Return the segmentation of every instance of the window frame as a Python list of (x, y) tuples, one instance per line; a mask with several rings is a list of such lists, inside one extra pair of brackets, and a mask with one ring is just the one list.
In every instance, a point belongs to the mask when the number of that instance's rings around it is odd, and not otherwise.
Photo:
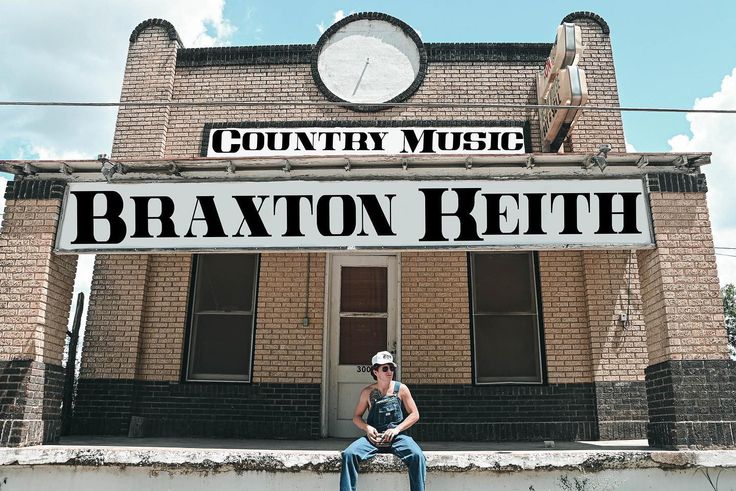
[(260, 268), (261, 262), (259, 253), (241, 253), (237, 252), (229, 254), (246, 254), (255, 256), (252, 301), (252, 318), (250, 348), (250, 364), (247, 378), (224, 377), (192, 378), (191, 369), (191, 362), (194, 351), (193, 345), (195, 337), (195, 308), (197, 297), (197, 275), (200, 262), (198, 258), (206, 253), (192, 255), (190, 280), (185, 332), (184, 347), (182, 355), (181, 383), (227, 383), (252, 384), (254, 362), (258, 299)]
[[(541, 286), (538, 255), (536, 251), (479, 251), (467, 253), (470, 330), (471, 358), (473, 385), (543, 385), (547, 384), (546, 352), (544, 342), (544, 331)], [(527, 314), (535, 316), (536, 320), (535, 324), (537, 337), (538, 373), (536, 380), (515, 380), (511, 377), (501, 380), (479, 381), (476, 349), (476, 325), (474, 275), (474, 262), (472, 257), (477, 254), (523, 254), (528, 255), (531, 267), (530, 278), (533, 284), (530, 289), (534, 296), (534, 306), (537, 314)], [(495, 313), (488, 313), (479, 315), (504, 315), (504, 311)]]

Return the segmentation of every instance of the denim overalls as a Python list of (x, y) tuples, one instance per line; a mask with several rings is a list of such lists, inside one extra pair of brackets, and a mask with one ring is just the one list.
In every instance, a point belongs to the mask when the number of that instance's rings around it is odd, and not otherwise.
[(403, 421), (404, 417), (401, 407), (401, 402), (398, 396), (400, 385), (399, 381), (394, 381), (393, 393), (373, 402), (367, 418), (367, 423), (375, 428), (380, 434), (389, 428), (393, 428), (399, 425)]
[[(354, 441), (343, 453), (340, 480), (340, 491), (354, 491), (356, 487), (359, 462), (370, 458), (381, 452), (390, 452), (397, 456), (407, 465), (409, 472), (410, 490), (415, 491), (424, 491), (426, 474), (426, 460), (421, 449), (411, 437), (401, 433), (396, 435), (390, 445), (380, 449), (369, 441), (365, 436)], [(404, 418), (399, 396), (400, 382), (394, 382), (393, 394), (384, 396), (372, 403), (367, 419), (367, 423), (381, 433), (400, 424)]]

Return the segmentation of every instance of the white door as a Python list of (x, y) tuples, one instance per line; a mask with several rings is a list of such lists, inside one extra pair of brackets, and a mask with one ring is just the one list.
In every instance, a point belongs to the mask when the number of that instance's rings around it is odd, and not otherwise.
[(334, 437), (356, 437), (362, 434), (351, 421), (361, 388), (373, 382), (370, 372), (371, 357), (378, 351), (389, 350), (397, 357), (397, 256), (357, 255), (334, 255), (332, 259), (330, 289), (330, 332), (329, 369), (330, 379), (328, 401), (328, 435)]

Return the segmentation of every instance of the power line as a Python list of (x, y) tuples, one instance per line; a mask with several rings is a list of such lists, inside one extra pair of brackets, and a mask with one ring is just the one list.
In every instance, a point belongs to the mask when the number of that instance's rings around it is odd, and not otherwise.
[[(322, 101), (225, 101), (210, 100), (206, 101), (141, 101), (107, 102), (53, 101), (0, 101), (0, 106), (71, 107), (200, 107), (215, 106), (259, 107), (268, 106), (291, 107), (387, 107), (466, 108), (544, 109), (571, 109), (577, 106), (536, 104), (453, 102), (408, 102), (386, 103), (357, 103)], [(602, 112), (610, 111), (619, 112), (693, 113), (706, 114), (736, 114), (736, 109), (701, 109), (638, 107), (598, 106), (590, 106), (580, 106), (580, 110)]]

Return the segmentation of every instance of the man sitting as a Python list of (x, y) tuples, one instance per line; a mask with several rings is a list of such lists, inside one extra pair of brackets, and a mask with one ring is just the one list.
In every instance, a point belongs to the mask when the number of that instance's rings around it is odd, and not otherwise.
[[(408, 388), (393, 379), (397, 367), (390, 352), (383, 351), (376, 354), (372, 359), (371, 375), (376, 382), (362, 389), (353, 417), (353, 423), (367, 435), (356, 440), (344, 450), (342, 457), (342, 467), (340, 479), (340, 491), (355, 491), (357, 479), (359, 461), (370, 459), (378, 453), (390, 452), (399, 457), (409, 468), (410, 487), (412, 491), (421, 491), (425, 490), (426, 460), (422, 451), (415, 441), (409, 436), (400, 433), (419, 421), (419, 411)], [(367, 422), (362, 419), (368, 409)], [(402, 403), (408, 414), (404, 417)]]

